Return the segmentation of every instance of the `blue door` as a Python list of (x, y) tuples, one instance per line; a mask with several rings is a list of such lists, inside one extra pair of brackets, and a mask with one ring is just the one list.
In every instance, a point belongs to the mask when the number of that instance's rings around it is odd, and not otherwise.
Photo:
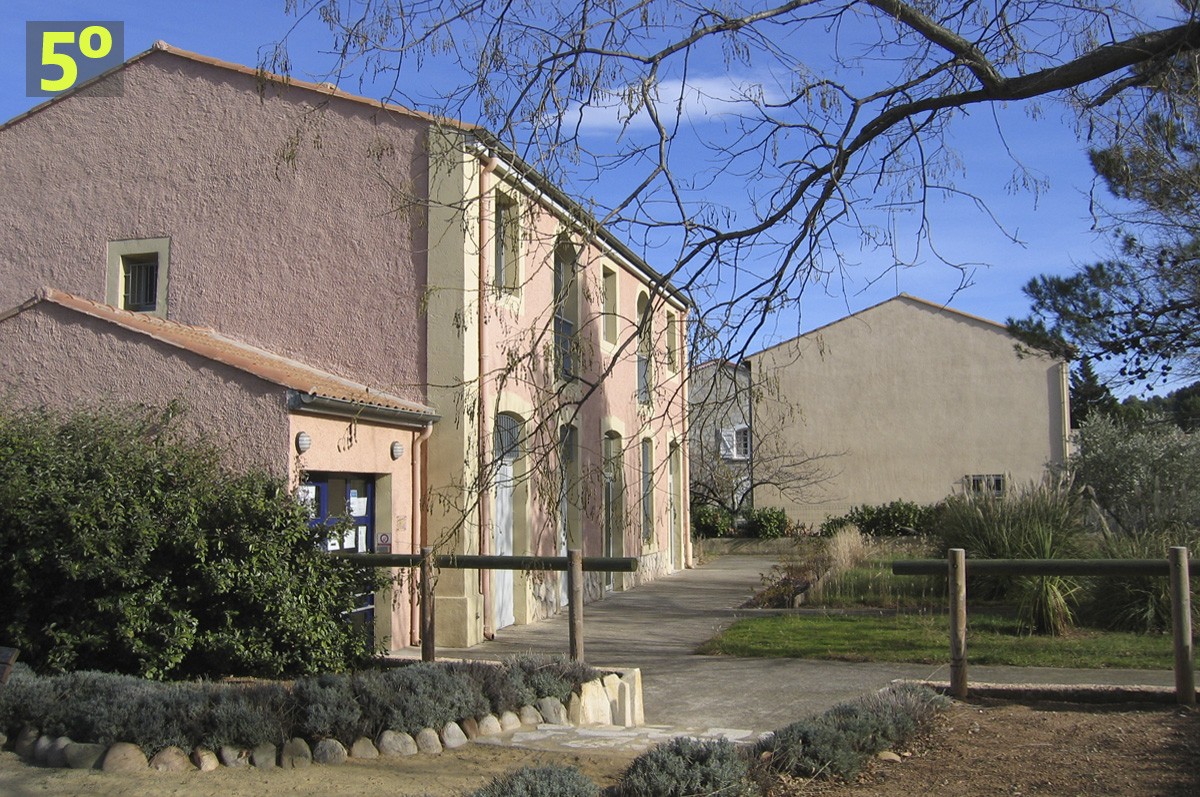
[[(374, 476), (360, 474), (322, 473), (309, 473), (305, 483), (301, 487), (301, 497), (310, 504), (312, 514), (311, 525), (333, 525), (348, 518), (350, 523), (345, 525), (341, 533), (333, 535), (327, 542), (328, 551), (362, 552), (374, 552)], [(353, 623), (365, 625), (373, 641), (374, 613), (374, 592), (360, 595), (358, 607), (350, 613)]]

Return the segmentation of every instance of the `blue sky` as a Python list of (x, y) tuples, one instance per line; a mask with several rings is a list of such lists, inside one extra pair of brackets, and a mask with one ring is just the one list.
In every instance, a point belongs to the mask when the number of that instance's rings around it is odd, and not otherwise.
[[(1020, 286), (1037, 273), (1066, 273), (1076, 265), (1100, 258), (1108, 251), (1107, 239), (1093, 231), (1088, 198), (1092, 174), (1067, 110), (1045, 102), (1041, 118), (1033, 121), (1025, 108), (976, 109), (956, 127), (952, 142), (962, 158), (963, 171), (955, 185), (985, 200), (993, 214), (1018, 241), (1011, 240), (971, 201), (934, 199), (927, 210), (933, 225), (933, 240), (948, 260), (973, 264), (968, 286), (959, 290), (962, 275), (922, 250), (914, 251), (915, 238), (903, 233), (912, 218), (897, 216), (899, 257), (917, 262), (913, 267), (894, 270), (894, 252), (864, 248), (851, 236), (842, 242), (841, 251), (860, 264), (845, 271), (843, 280), (805, 292), (800, 317), (784, 317), (755, 343), (762, 347), (886, 299), (900, 290), (998, 321), (1029, 311)], [(25, 96), (25, 22), (31, 20), (117, 19), (125, 22), (126, 58), (147, 48), (157, 39), (211, 56), (249, 65), (257, 64), (261, 48), (285, 35), (295, 21), (284, 13), (284, 0), (207, 0), (195, 3), (142, 2), (37, 2), (9, 0), (0, 19), (0, 118), (8, 119), (40, 102)], [(329, 44), (328, 31), (314, 23), (303, 24), (289, 47), (296, 76), (322, 79), (330, 59), (319, 52)], [(1009, 190), (1015, 158), (1048, 185), (1040, 194)], [(346, 90), (359, 91), (357, 84), (342, 84)]]

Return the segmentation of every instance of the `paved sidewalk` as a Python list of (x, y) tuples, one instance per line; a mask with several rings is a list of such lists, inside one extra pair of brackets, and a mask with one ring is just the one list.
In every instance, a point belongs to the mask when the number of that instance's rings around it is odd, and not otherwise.
[[(680, 732), (705, 733), (724, 728), (762, 734), (900, 679), (949, 680), (948, 663), (941, 666), (778, 659), (747, 659), (693, 654), (697, 646), (740, 617), (754, 613), (737, 609), (761, 584), (761, 576), (777, 561), (769, 556), (723, 556), (695, 569), (672, 574), (627, 592), (615, 593), (584, 608), (585, 659), (596, 667), (639, 667), (642, 672), (646, 723)], [(1173, 686), (1171, 671), (1087, 670), (979, 666), (969, 669), (971, 681), (1004, 684), (1083, 684)], [(545, 622), (502, 629), (496, 639), (469, 649), (437, 649), (440, 658), (499, 659), (519, 652), (565, 653), (568, 645), (567, 620), (562, 614)]]

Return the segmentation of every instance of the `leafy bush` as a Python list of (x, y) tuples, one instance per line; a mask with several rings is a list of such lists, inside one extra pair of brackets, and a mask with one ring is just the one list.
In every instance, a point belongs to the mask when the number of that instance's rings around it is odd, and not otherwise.
[(621, 797), (746, 797), (760, 793), (756, 784), (751, 780), (748, 765), (734, 744), (726, 740), (705, 741), (684, 737), (677, 737), (668, 742), (651, 749), (634, 760), (624, 774), (616, 790)]
[(261, 473), (235, 474), (222, 469), (215, 449), (186, 441), (173, 429), (177, 408), (165, 410), (87, 411), (65, 416), (46, 410), (0, 410), (0, 637), (22, 649), (22, 660), (43, 671), (65, 671), (81, 666), (160, 679), (235, 674), (274, 677), (343, 669), (367, 653), (365, 635), (354, 632), (341, 616), (356, 605), (356, 596), (377, 587), (374, 571), (325, 556), (322, 547), (330, 530), (309, 528), (306, 511), (293, 499), (284, 481)]
[(1104, 416), (1098, 416), (1087, 421), (1078, 431), (1078, 444), (1069, 464), (1069, 471), (1077, 484), (1087, 487), (1109, 520), (1114, 532), (1121, 534), (1154, 533), (1173, 534), (1185, 529), (1200, 527), (1200, 436), (1184, 432), (1172, 424), (1150, 422), (1140, 425), (1128, 425)]
[(567, 766), (553, 765), (544, 767), (521, 769), (494, 779), (487, 785), (471, 793), (468, 797), (599, 797), (600, 791), (597, 785), (591, 781), (576, 768)]
[(690, 513), (693, 536), (700, 538), (714, 538), (733, 535), (734, 531), (734, 523), (732, 514), (726, 510), (710, 505), (694, 505)]
[(751, 510), (747, 515), (747, 530), (751, 536), (764, 539), (782, 538), (789, 535), (789, 522), (784, 510), (780, 508), (761, 508)]
[(830, 536), (847, 527), (854, 526), (863, 534), (873, 537), (922, 535), (930, 533), (936, 527), (942, 504), (922, 505), (907, 501), (898, 500), (882, 505), (863, 505), (852, 507), (845, 515), (827, 519), (821, 526), (821, 535)]
[(775, 732), (757, 745), (755, 752), (769, 770), (802, 777), (831, 776), (849, 778), (857, 774), (866, 758), (907, 739), (950, 701), (925, 687), (898, 685), (847, 703), (840, 704), (820, 715), (801, 720)]
[[(945, 549), (963, 548), (968, 558), (997, 559), (1049, 559), (1078, 557), (1087, 552), (1086, 502), (1068, 479), (1055, 482), (1031, 485), (1014, 494), (1001, 497), (988, 493), (957, 495), (946, 500), (938, 529)], [(1070, 627), (1079, 586), (1075, 579), (1054, 576), (1030, 577), (972, 577), (971, 592), (986, 597), (1016, 599), (1022, 624), (1036, 633), (1060, 634)]]

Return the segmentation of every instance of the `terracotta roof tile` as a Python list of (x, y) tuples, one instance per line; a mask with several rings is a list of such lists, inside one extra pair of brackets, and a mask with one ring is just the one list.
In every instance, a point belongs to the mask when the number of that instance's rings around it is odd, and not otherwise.
[(69, 310), (101, 320), (231, 367), (302, 394), (368, 408), (396, 411), (435, 421), (440, 417), (434, 409), (312, 367), (224, 335), (211, 328), (192, 326), (147, 314), (122, 310), (46, 286), (35, 297), (15, 310), (0, 315), (0, 321), (43, 302), (49, 302)]

